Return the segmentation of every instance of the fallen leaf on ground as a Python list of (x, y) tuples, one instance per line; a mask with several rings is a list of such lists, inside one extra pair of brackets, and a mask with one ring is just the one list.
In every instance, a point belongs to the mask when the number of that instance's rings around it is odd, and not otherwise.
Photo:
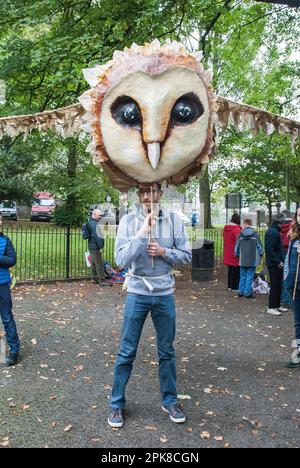
[(177, 395), (177, 398), (182, 400), (191, 399), (191, 396), (189, 395)]
[(74, 427), (71, 425), (69, 425), (64, 428), (64, 432), (68, 432)]
[(204, 389), (204, 393), (210, 394), (213, 393), (227, 395), (234, 395), (234, 392), (231, 391), (226, 388), (221, 388), (210, 386), (208, 388)]
[(50, 425), (51, 428), (54, 428), (59, 426), (59, 423), (57, 421), (53, 421)]
[(145, 425), (145, 429), (155, 431), (158, 429), (156, 426), (147, 425), (146, 427)]
[(9, 438), (7, 437), (2, 438), (4, 439), (0, 439), (0, 446), (3, 447), (7, 447), (9, 444)]

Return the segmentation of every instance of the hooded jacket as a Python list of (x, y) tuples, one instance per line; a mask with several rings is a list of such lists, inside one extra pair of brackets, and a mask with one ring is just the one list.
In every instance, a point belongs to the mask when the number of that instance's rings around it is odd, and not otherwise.
[(0, 233), (0, 285), (10, 284), (11, 280), (10, 271), (9, 273), (9, 268), (13, 267), (16, 263), (16, 253), (13, 245), (10, 239), (2, 233)]
[(279, 267), (280, 264), (284, 262), (285, 258), (285, 253), (282, 240), (280, 234), (280, 225), (274, 222), (269, 228), (265, 236), (266, 260), (266, 265), (269, 267)]
[(237, 267), (239, 266), (239, 260), (237, 256), (236, 258), (235, 252), (235, 248), (237, 240), (242, 230), (241, 226), (231, 223), (224, 227), (223, 235), (224, 243), (224, 259), (223, 263), (228, 266)]
[[(133, 213), (128, 214), (123, 217), (120, 223), (117, 236), (115, 248), (115, 257), (117, 265), (122, 268), (129, 268), (134, 275), (129, 278), (127, 291), (134, 294), (160, 296), (173, 294), (175, 281), (171, 272), (174, 264), (179, 265), (190, 263), (192, 257), (187, 234), (184, 226), (180, 218), (177, 214), (161, 210), (152, 233), (152, 237), (163, 247), (167, 250), (164, 257), (154, 257), (154, 266), (152, 266), (152, 259), (147, 252), (148, 236), (142, 236), (139, 232), (145, 220), (145, 216), (142, 212), (140, 207), (138, 206)], [(143, 278), (152, 285), (152, 291), (149, 290)]]
[(258, 234), (254, 229), (250, 227), (246, 227), (241, 233), (238, 238), (237, 243), (235, 249), (235, 253), (238, 258), (239, 256), (239, 263), (241, 267), (254, 267), (258, 266), (264, 253), (263, 247)]
[(282, 224), (280, 227), (280, 234), (283, 244), (284, 249), (287, 253), (289, 246), (289, 239), (288, 234), (290, 230), (292, 222), (291, 220), (289, 223)]

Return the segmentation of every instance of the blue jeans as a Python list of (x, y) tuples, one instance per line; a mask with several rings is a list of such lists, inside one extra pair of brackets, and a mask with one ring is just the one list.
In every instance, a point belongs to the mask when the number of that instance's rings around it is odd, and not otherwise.
[(6, 335), (6, 339), (8, 344), (10, 348), (11, 353), (19, 353), (20, 344), (15, 322), (13, 317), (12, 310), (12, 304), (10, 288), (9, 283), (4, 285), (0, 285), (0, 312)]
[[(126, 385), (130, 377), (144, 323), (150, 310), (153, 323), (156, 331), (159, 362), (159, 373), (161, 396), (163, 405), (166, 406), (177, 403), (176, 378), (176, 360), (173, 345), (176, 329), (176, 315), (174, 295), (160, 296), (150, 296), (128, 293), (126, 301), (124, 319), (120, 349), (116, 360), (114, 378), (114, 382), (110, 404), (112, 408), (125, 408), (125, 391)], [(147, 400), (147, 390), (145, 389), (144, 399)]]
[(252, 293), (254, 278), (256, 270), (256, 268), (254, 267), (242, 267), (241, 266), (240, 273), (239, 294), (246, 296), (250, 296)]
[(283, 285), (281, 299), (281, 304), (286, 305), (291, 305), (291, 301), (290, 296), (287, 289), (285, 287), (283, 282)]
[(293, 299), (293, 295), (294, 291), (291, 289), (287, 289), (290, 299), (294, 315), (295, 336), (298, 345), (300, 346), (300, 291), (298, 288), (296, 292), (295, 302)]

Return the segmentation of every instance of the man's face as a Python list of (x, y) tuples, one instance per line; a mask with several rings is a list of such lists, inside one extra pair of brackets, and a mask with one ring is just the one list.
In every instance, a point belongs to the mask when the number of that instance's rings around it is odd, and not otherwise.
[(93, 219), (96, 219), (94, 220), (99, 221), (101, 218), (101, 212), (97, 210), (95, 211), (94, 211), (92, 215)]
[[(143, 187), (140, 187), (138, 192), (139, 198), (140, 203), (149, 211), (151, 210), (151, 187), (141, 186)], [(154, 186), (152, 189), (152, 201), (154, 205), (159, 203), (161, 199), (163, 193), (159, 187)]]

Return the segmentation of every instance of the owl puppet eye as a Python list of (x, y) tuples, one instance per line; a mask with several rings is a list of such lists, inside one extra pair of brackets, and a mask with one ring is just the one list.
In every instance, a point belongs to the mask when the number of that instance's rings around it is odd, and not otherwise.
[(138, 104), (131, 98), (127, 96), (121, 96), (115, 101), (111, 107), (111, 111), (112, 115), (116, 122), (124, 127), (135, 128), (140, 128), (142, 124), (142, 119), (140, 110)]
[(189, 125), (196, 121), (204, 112), (204, 108), (199, 99), (194, 93), (189, 93), (182, 96), (178, 99), (173, 107), (171, 115), (171, 126), (180, 126)]

